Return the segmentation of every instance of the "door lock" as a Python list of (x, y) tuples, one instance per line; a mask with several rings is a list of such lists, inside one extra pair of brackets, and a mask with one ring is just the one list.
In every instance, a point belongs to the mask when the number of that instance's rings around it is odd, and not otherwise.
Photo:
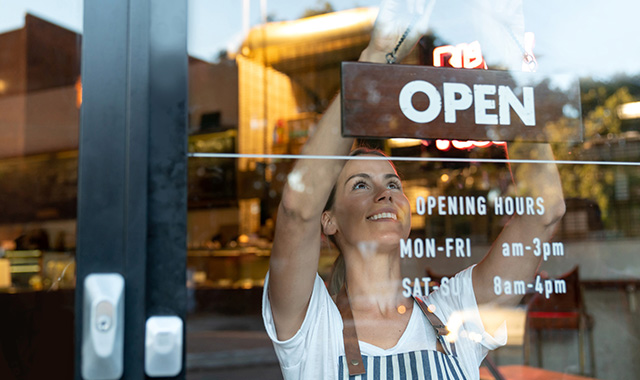
[(81, 363), (82, 377), (86, 380), (104, 380), (119, 379), (123, 373), (124, 312), (124, 278), (119, 273), (107, 273), (103, 274), (91, 274), (86, 277), (84, 283), (82, 352)]

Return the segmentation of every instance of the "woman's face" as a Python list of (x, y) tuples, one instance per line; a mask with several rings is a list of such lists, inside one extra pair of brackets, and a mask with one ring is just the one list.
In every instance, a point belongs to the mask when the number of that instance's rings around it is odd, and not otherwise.
[(368, 247), (373, 243), (377, 249), (389, 249), (398, 245), (401, 239), (407, 238), (410, 232), (410, 209), (409, 202), (403, 192), (402, 184), (396, 172), (390, 163), (385, 160), (352, 160), (347, 162), (339, 176), (336, 184), (334, 205), (329, 212), (331, 226), (324, 223), (326, 232), (335, 235), (339, 245), (346, 244), (360, 248), (363, 243)]

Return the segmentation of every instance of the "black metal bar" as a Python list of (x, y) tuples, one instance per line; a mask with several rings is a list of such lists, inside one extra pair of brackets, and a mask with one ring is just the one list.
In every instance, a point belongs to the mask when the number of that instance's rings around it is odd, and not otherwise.
[[(188, 69), (186, 37), (187, 27), (187, 6), (185, 2), (171, 0), (151, 1), (150, 6), (149, 124), (149, 173), (147, 269), (147, 315), (176, 315), (186, 320), (186, 269), (187, 155), (187, 95)], [(177, 378), (185, 379), (185, 365)], [(185, 359), (183, 350), (183, 364)]]
[[(76, 380), (81, 378), (82, 303), (84, 278), (90, 273), (117, 272), (125, 276), (125, 379), (144, 379), (144, 346), (145, 320), (152, 315), (177, 315), (184, 320), (186, 315), (186, 156), (187, 93), (186, 2), (137, 0), (114, 0), (107, 2), (85, 2), (82, 68), (83, 94), (79, 166), (76, 311)], [(185, 369), (175, 379), (185, 379)]]
[(149, 0), (128, 1), (129, 10), (127, 20), (128, 37), (126, 62), (127, 66), (127, 135), (125, 141), (127, 162), (126, 175), (127, 185), (126, 212), (124, 218), (125, 227), (123, 231), (123, 238), (125, 242), (125, 262), (123, 270), (125, 281), (125, 294), (126, 314), (125, 318), (124, 379), (140, 379), (144, 377), (144, 349), (146, 312), (144, 304), (147, 289), (146, 272), (148, 224), (147, 219), (148, 209), (149, 123), (149, 57), (148, 53), (149, 39)]
[[(127, 193), (127, 142), (128, 80), (127, 69), (128, 43), (128, 0), (116, 0), (104, 3), (86, 2), (84, 9), (82, 63), (83, 104), (81, 108), (81, 120), (79, 146), (77, 244), (77, 264), (75, 336), (75, 379), (81, 379), (81, 364), (83, 290), (84, 279), (91, 273), (116, 272), (124, 275), (126, 263), (125, 248), (127, 204), (131, 197)], [(125, 310), (125, 326), (130, 327), (127, 320), (135, 308), (134, 298), (130, 294), (135, 287), (126, 278)], [(137, 344), (126, 349), (130, 355)]]

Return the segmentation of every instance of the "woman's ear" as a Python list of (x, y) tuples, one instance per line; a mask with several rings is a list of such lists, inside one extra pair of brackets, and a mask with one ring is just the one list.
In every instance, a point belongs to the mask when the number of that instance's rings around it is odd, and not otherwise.
[(324, 211), (322, 214), (321, 218), (322, 232), (326, 235), (328, 236), (333, 235), (337, 232), (337, 229), (332, 217), (330, 211)]

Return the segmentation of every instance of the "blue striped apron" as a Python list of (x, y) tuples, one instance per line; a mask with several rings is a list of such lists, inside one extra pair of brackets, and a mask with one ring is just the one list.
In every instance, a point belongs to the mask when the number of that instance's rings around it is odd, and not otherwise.
[(444, 354), (440, 352), (432, 350), (423, 350), (386, 356), (362, 356), (363, 364), (366, 371), (364, 374), (350, 376), (348, 370), (347, 361), (345, 356), (341, 356), (339, 360), (338, 377), (339, 380), (432, 380), (450, 379), (461, 380), (467, 380), (456, 356)]
[[(338, 366), (338, 380), (466, 380), (466, 377), (458, 360), (453, 342), (448, 345), (442, 337), (449, 332), (436, 315), (429, 311), (422, 298), (414, 298), (416, 303), (425, 315), (435, 331), (438, 340), (447, 354), (433, 350), (425, 350), (408, 352), (385, 356), (368, 356), (360, 354), (355, 326), (344, 286), (338, 296), (337, 302), (343, 321), (344, 329), (343, 333), (346, 355), (340, 356)], [(356, 374), (350, 375), (350, 366), (351, 372)]]

